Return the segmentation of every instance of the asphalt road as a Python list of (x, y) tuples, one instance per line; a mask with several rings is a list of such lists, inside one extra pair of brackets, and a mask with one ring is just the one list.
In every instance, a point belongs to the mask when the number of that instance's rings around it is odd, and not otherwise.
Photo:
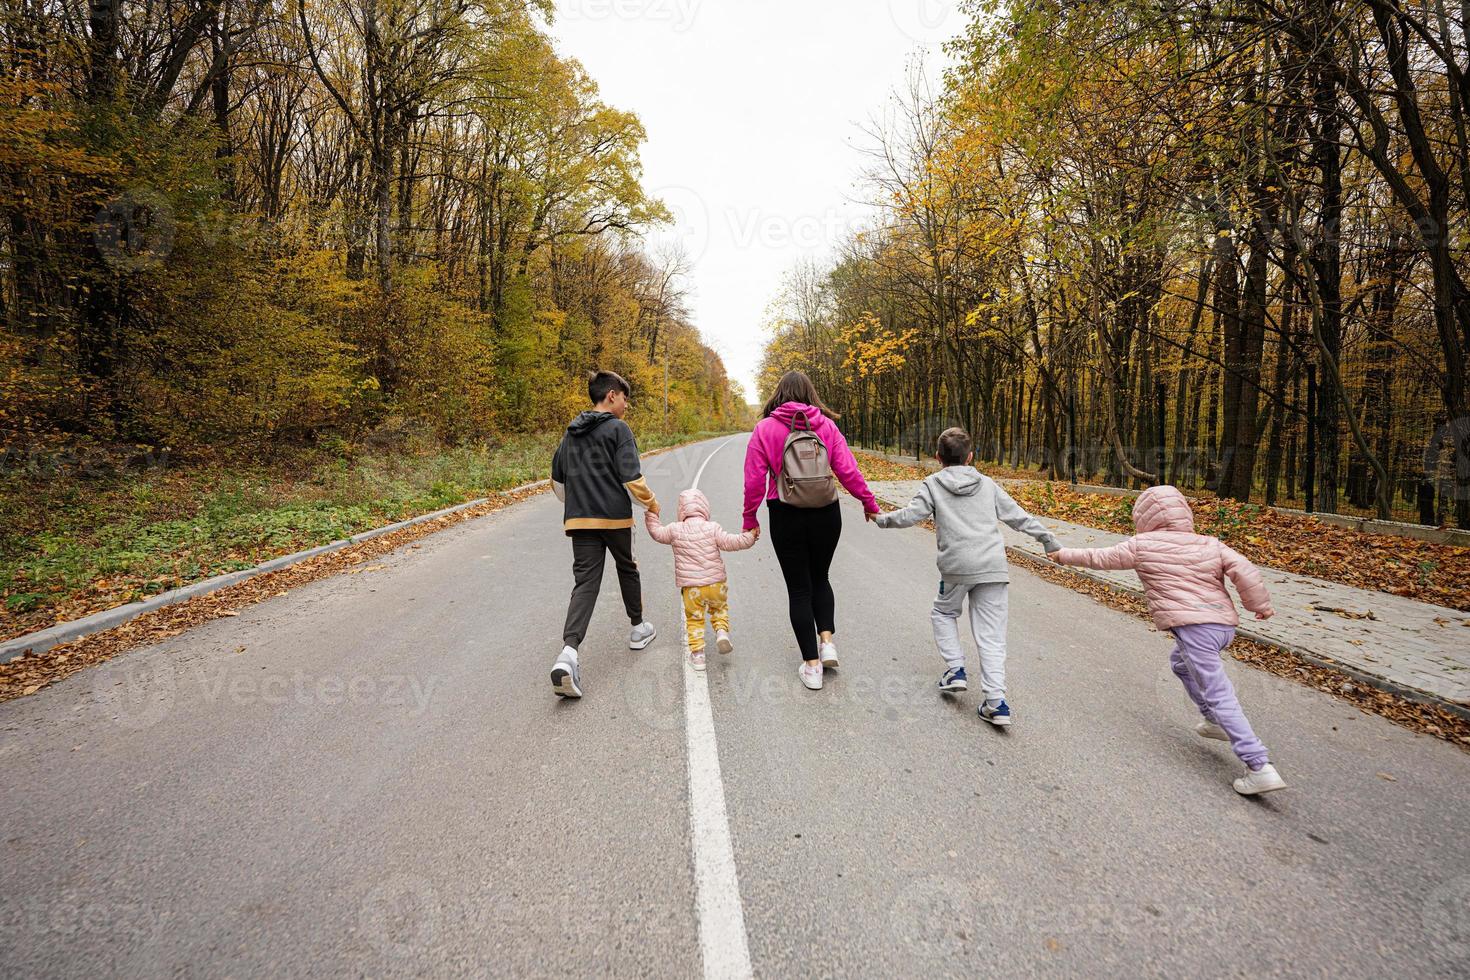
[[(1228, 784), (1239, 768), (1227, 745), (1196, 737), (1190, 707), (1166, 663), (1168, 640), (1147, 625), (1017, 569), (1012, 576), (1009, 675), (1015, 726), (999, 733), (974, 716), (977, 694), (942, 698), (928, 624), (935, 544), (929, 531), (878, 531), (846, 500), (844, 538), (834, 567), (843, 667), (818, 694), (800, 688), (778, 567), (768, 541), (728, 559), (736, 653), (711, 657), (706, 684), (720, 772), (692, 797), (680, 613), (669, 553), (638, 531), (646, 606), (661, 635), (646, 651), (631, 653), (611, 567), (583, 657), (583, 701), (560, 702), (548, 687), (572, 575), (555, 499), (544, 496), (427, 539), (369, 570), (316, 583), (0, 707), (0, 976), (697, 976), (741, 965), (701, 943), (711, 925), (737, 939), (756, 975), (1159, 975), (1464, 976), (1470, 969), (1470, 755), (1268, 674), (1231, 664), (1244, 705), (1292, 789), (1258, 800), (1239, 799)], [(710, 460), (701, 484), (726, 527), (739, 527), (741, 438)], [(689, 485), (718, 441), (650, 459), (646, 473), (662, 501)], [(724, 907), (694, 868), (712, 819), (723, 822), (734, 854)], [(705, 809), (710, 784), (724, 808)]]

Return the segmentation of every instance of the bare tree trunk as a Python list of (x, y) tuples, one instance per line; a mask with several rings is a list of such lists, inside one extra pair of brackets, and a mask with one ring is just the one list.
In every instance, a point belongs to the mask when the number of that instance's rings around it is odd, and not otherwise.
[(1279, 336), (1277, 340), (1273, 376), (1271, 415), (1268, 431), (1264, 502), (1269, 506), (1276, 506), (1281, 471), (1284, 456), (1283, 439), (1286, 417), (1286, 386), (1291, 373), (1292, 339), (1296, 309), (1294, 282), (1288, 282), (1283, 299)]
[(1252, 493), (1259, 436), (1258, 427), (1259, 398), (1265, 327), (1268, 271), (1268, 256), (1272, 210), (1262, 193), (1256, 205), (1257, 218), (1252, 225), (1252, 240), (1238, 334), (1239, 346), (1233, 356), (1228, 352), (1226, 359), (1236, 373), (1236, 417), (1233, 429), (1235, 443), (1227, 448), (1232, 455), (1227, 497), (1248, 502)]

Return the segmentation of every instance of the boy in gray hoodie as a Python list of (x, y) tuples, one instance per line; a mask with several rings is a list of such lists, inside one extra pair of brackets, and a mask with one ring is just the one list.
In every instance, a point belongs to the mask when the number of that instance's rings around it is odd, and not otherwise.
[(936, 457), (944, 468), (926, 478), (906, 509), (879, 515), (876, 523), (883, 528), (907, 528), (933, 516), (937, 530), (939, 589), (931, 614), (935, 642), (948, 667), (939, 682), (941, 692), (966, 691), (965, 653), (956, 624), (968, 595), (971, 630), (981, 653), (981, 685), (985, 700), (978, 708), (979, 717), (999, 727), (1011, 724), (1011, 711), (1005, 700), (1005, 670), (1009, 574), (1004, 542), (999, 527), (1001, 522), (1042, 542), (1048, 554), (1060, 549), (1060, 542), (1034, 517), (1025, 511), (1000, 486), (974, 468), (971, 438), (962, 428), (950, 428), (939, 436)]

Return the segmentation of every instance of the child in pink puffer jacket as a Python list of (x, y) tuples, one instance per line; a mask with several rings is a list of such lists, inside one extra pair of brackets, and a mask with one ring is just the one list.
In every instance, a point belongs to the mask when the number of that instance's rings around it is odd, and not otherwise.
[(1245, 796), (1286, 788), (1286, 784), (1269, 761), (1267, 751), (1252, 730), (1223, 667), (1221, 653), (1233, 640), (1239, 617), (1224, 580), (1233, 581), (1244, 606), (1263, 621), (1275, 613), (1259, 570), (1248, 560), (1215, 538), (1195, 533), (1192, 509), (1183, 494), (1173, 486), (1156, 486), (1142, 492), (1132, 510), (1137, 536), (1105, 549), (1062, 549), (1047, 556), (1058, 563), (1101, 569), (1134, 569), (1139, 575), (1156, 628), (1171, 632), (1176, 640), (1169, 663), (1205, 719), (1195, 729), (1203, 737), (1229, 741), (1249, 772), (1234, 781), (1235, 790)]
[(759, 528), (737, 535), (729, 534), (711, 520), (709, 502), (701, 491), (692, 488), (678, 495), (678, 523), (663, 525), (653, 510), (645, 511), (646, 528), (654, 541), (673, 546), (675, 562), (675, 580), (682, 593), (691, 663), (695, 670), (705, 670), (705, 622), (707, 613), (716, 632), (717, 648), (721, 654), (729, 654), (733, 648), (729, 635), (729, 622), (727, 576), (721, 552), (746, 550), (754, 545), (759, 536)]

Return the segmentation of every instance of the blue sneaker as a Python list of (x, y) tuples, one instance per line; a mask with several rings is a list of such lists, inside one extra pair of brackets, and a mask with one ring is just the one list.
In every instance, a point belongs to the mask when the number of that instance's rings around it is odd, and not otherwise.
[(939, 682), (939, 691), (947, 693), (962, 692), (968, 689), (966, 672), (964, 666), (948, 668)]
[(1009, 705), (1002, 699), (998, 704), (993, 705), (988, 701), (981, 704), (977, 710), (980, 718), (998, 727), (1005, 727), (1011, 725), (1011, 715)]

